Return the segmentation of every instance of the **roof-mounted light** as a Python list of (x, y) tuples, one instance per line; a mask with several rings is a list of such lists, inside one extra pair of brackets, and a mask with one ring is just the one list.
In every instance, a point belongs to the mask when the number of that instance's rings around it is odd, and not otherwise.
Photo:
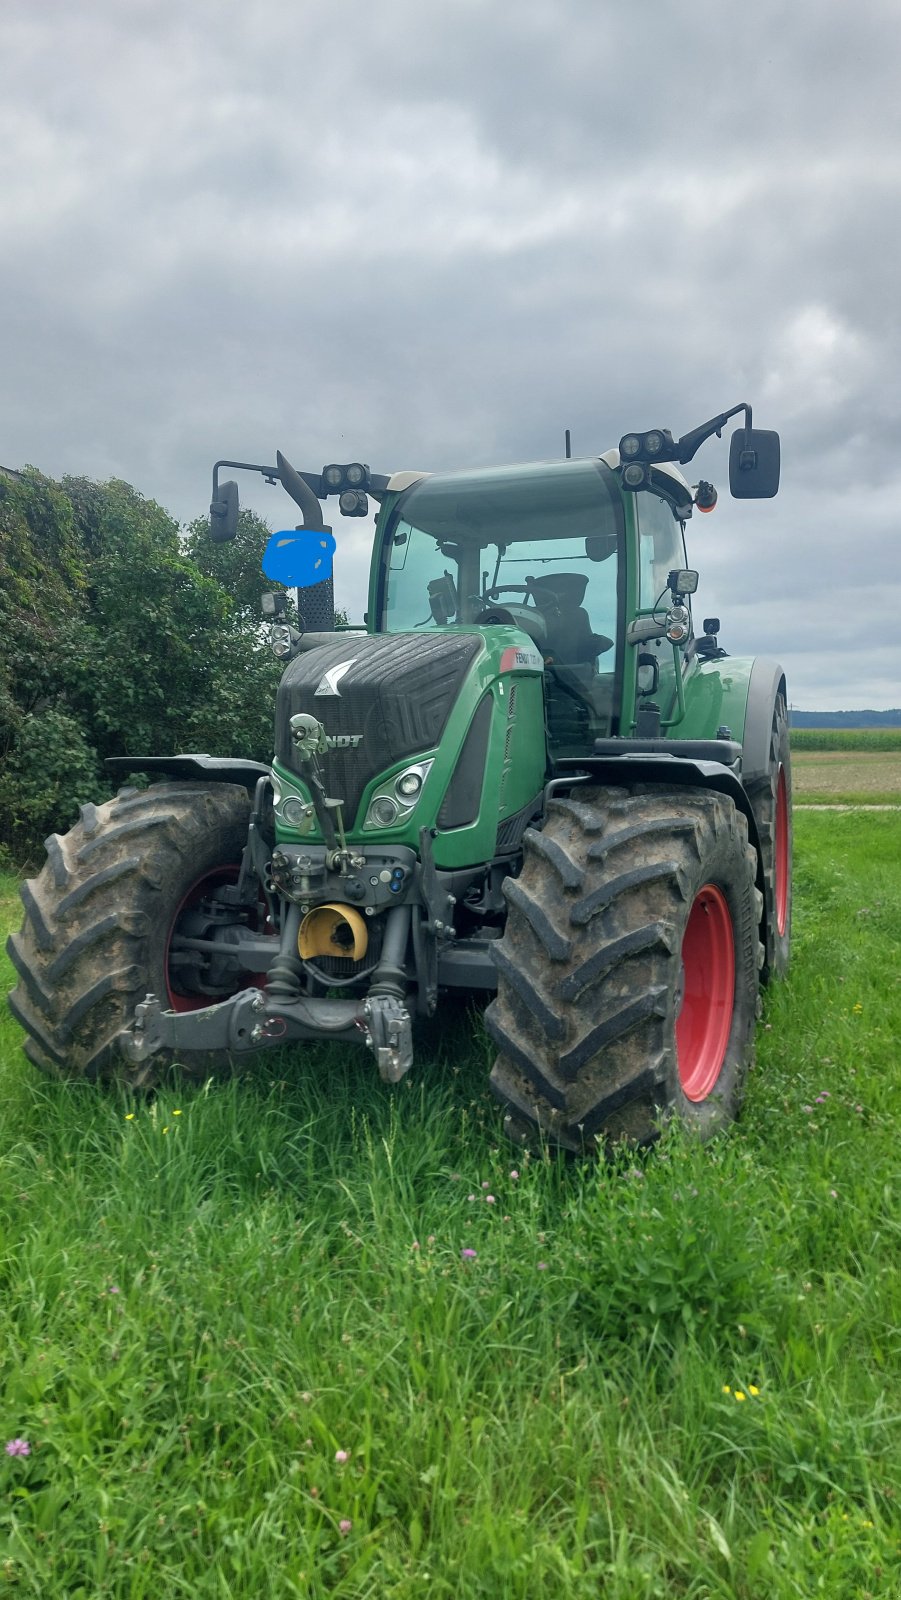
[(339, 497), (338, 504), (340, 513), (345, 516), (358, 517), (368, 515), (368, 500), (366, 494), (358, 490), (349, 489), (343, 491)]
[(322, 469), (321, 482), (327, 494), (340, 493), (350, 489), (364, 491), (371, 487), (371, 473), (368, 465), (358, 462), (354, 462), (347, 464), (330, 463)]
[(646, 462), (669, 461), (678, 459), (678, 446), (674, 443), (670, 429), (653, 429), (642, 433), (637, 432), (624, 435), (620, 441), (619, 450), (621, 461)]
[(628, 490), (636, 491), (646, 487), (650, 480), (650, 470), (648, 465), (642, 462), (631, 461), (623, 469), (622, 476), (624, 485)]

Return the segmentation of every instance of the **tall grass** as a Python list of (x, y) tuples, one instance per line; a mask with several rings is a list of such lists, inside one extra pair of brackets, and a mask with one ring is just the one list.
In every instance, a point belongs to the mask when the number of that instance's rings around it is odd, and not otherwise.
[(901, 1035), (901, 818), (799, 815), (795, 960), (789, 980), (768, 994), (744, 1115), (730, 1136), (703, 1148), (670, 1133), (650, 1156), (602, 1167), (509, 1152), (485, 1086), (489, 1054), (476, 1017), (456, 1006), (423, 1036), (415, 1072), (393, 1091), (379, 1083), (365, 1054), (333, 1047), (262, 1057), (242, 1080), (195, 1090), (174, 1085), (150, 1104), (38, 1080), (21, 1055), (13, 1021), (0, 1022), (0, 1262), (4, 1335), (0, 1365), (1, 1440), (27, 1440), (29, 1456), (0, 1454), (0, 1595), (62, 1597), (478, 1597), (744, 1600), (901, 1595), (897, 1090), (896, 1041)]

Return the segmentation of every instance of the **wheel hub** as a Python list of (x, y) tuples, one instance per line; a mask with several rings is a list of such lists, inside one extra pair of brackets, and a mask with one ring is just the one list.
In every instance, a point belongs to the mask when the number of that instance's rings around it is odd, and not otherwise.
[(692, 905), (682, 943), (681, 996), (677, 995), (676, 1045), (680, 1086), (687, 1099), (695, 1103), (705, 1100), (713, 1090), (720, 1076), (730, 1036), (734, 1006), (735, 954), (731, 915), (724, 893), (712, 883), (702, 886)]

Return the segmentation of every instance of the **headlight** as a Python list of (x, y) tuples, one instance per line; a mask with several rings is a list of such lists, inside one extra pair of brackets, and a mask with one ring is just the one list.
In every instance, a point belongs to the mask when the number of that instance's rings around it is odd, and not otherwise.
[(421, 795), (425, 781), (433, 764), (433, 758), (413, 764), (379, 787), (370, 800), (363, 825), (364, 829), (379, 829), (405, 822), (413, 813)]
[(297, 796), (288, 796), (281, 805), (280, 814), (285, 823), (292, 827), (298, 827), (306, 823), (313, 808)]
[(389, 827), (396, 821), (400, 810), (398, 803), (391, 796), (379, 795), (371, 802), (366, 821), (372, 825), (382, 827)]
[(408, 798), (413, 798), (418, 795), (422, 787), (422, 778), (418, 771), (410, 770), (399, 777), (396, 781), (395, 788), (399, 797)]

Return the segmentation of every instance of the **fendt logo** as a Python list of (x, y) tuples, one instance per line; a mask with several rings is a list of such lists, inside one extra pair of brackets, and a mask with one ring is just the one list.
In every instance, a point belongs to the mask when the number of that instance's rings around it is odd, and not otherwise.
[(340, 696), (338, 685), (341, 679), (355, 662), (356, 658), (350, 658), (349, 660), (338, 663), (324, 673), (314, 693), (314, 697), (319, 696)]
[(362, 743), (363, 734), (354, 734), (330, 736), (326, 734), (326, 743), (329, 750), (340, 751), (356, 749)]

